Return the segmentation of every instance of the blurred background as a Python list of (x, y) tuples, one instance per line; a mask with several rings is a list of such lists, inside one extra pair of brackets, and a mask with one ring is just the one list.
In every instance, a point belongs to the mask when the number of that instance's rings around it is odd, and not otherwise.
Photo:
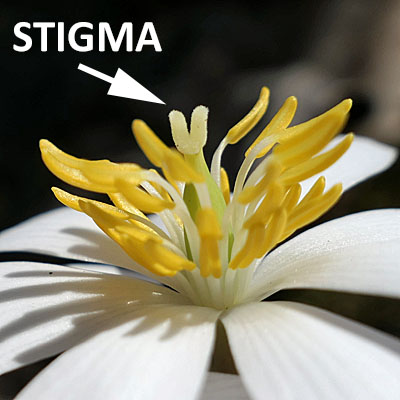
[[(171, 6), (169, 2), (124, 2), (103, 0), (67, 3), (39, 1), (33, 2), (0, 1), (1, 77), (0, 113), (1, 117), (0, 154), (1, 187), (0, 194), (0, 229), (7, 228), (36, 214), (58, 206), (50, 190), (52, 185), (70, 189), (50, 174), (41, 162), (38, 146), (39, 138), (47, 138), (68, 153), (90, 159), (102, 158), (148, 165), (138, 148), (129, 129), (133, 118), (145, 119), (167, 144), (172, 145), (167, 114), (172, 109), (180, 109), (188, 116), (197, 104), (209, 106), (209, 141), (206, 151), (208, 160), (223, 136), (255, 103), (261, 86), (266, 85), (271, 89), (271, 101), (266, 120), (270, 118), (287, 96), (296, 95), (300, 102), (295, 122), (300, 122), (322, 112), (348, 96), (355, 100), (347, 129), (396, 146), (400, 146), (400, 0), (335, 0), (271, 1), (252, 6), (249, 2), (202, 1), (193, 5)], [(67, 29), (77, 22), (108, 22), (116, 34), (124, 22), (134, 22), (134, 46), (145, 21), (153, 21), (162, 47), (161, 54), (148, 45), (141, 53), (108, 50), (102, 54), (96, 50), (88, 53), (77, 53), (67, 46), (62, 54), (57, 51), (55, 30), (49, 32), (49, 50), (45, 54), (40, 51), (39, 31), (30, 29), (34, 47), (26, 53), (16, 53), (11, 46), (17, 42), (13, 32), (14, 24), (21, 22), (64, 22)], [(320, 305), (400, 336), (399, 302), (363, 296), (329, 294), (296, 290), (278, 296)], [(343, 196), (343, 200), (325, 216), (324, 220), (367, 209), (400, 206), (400, 165), (398, 161), (389, 171), (360, 185)], [(166, 106), (107, 96), (108, 84), (76, 70), (79, 62), (113, 76), (119, 66), (165, 102)], [(0, 396), (11, 398), (33, 373), (42, 368), (43, 364), (9, 374), (0, 381)], [(224, 157), (224, 164), (231, 173), (236, 171), (247, 143), (230, 147)]]

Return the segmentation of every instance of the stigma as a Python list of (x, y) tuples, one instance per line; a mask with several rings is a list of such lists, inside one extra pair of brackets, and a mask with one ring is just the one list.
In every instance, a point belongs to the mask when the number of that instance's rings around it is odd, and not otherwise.
[[(269, 99), (269, 90), (264, 86), (255, 105), (224, 137), (214, 153), (210, 168), (205, 162), (203, 150), (207, 140), (208, 109), (201, 105), (193, 110), (189, 126), (182, 112), (172, 111), (169, 115), (172, 135), (176, 148), (168, 148), (144, 121), (133, 120), (132, 129), (136, 141), (155, 169), (145, 169), (134, 163), (117, 164), (106, 160), (91, 161), (74, 157), (65, 153), (46, 140), (40, 142), (43, 161), (56, 176), (74, 186), (87, 190), (108, 194), (111, 205), (77, 196), (53, 187), (54, 196), (65, 205), (86, 214), (135, 261), (145, 268), (151, 276), (163, 276), (184, 281), (188, 296), (197, 304), (212, 305), (217, 308), (224, 308), (239, 301), (260, 261), (273, 249), (297, 230), (312, 222), (330, 209), (338, 200), (342, 192), (341, 183), (326, 189), (325, 177), (320, 176), (306, 193), (302, 193), (301, 182), (322, 172), (336, 162), (350, 147), (354, 135), (347, 133), (336, 146), (328, 146), (333, 138), (345, 125), (352, 102), (348, 98), (314, 119), (290, 127), (298, 103), (295, 97), (289, 97), (268, 124), (260, 130), (243, 156), (243, 162), (235, 177), (230, 179), (222, 164), (222, 156), (228, 146), (236, 144), (254, 129), (266, 111)], [(153, 223), (147, 214), (158, 214), (165, 225), (163, 230)]]

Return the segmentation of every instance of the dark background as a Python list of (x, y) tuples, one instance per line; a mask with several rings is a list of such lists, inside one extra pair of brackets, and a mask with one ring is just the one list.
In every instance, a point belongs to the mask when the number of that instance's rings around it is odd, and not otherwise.
[[(353, 97), (354, 105), (347, 129), (396, 146), (400, 145), (400, 2), (393, 0), (267, 1), (254, 6), (249, 2), (206, 1), (178, 6), (169, 2), (123, 2), (99, 0), (83, 2), (29, 2), (1, 1), (0, 6), (1, 91), (0, 100), (1, 131), (0, 140), (0, 230), (58, 205), (50, 190), (52, 184), (71, 190), (50, 174), (41, 162), (38, 146), (39, 139), (45, 137), (70, 154), (91, 159), (108, 158), (114, 161), (129, 161), (147, 165), (131, 134), (130, 125), (134, 118), (144, 119), (171, 146), (167, 114), (172, 109), (180, 109), (188, 116), (195, 105), (204, 104), (210, 108), (207, 159), (224, 135), (254, 104), (262, 84), (271, 88), (271, 102), (267, 120), (288, 95), (296, 95), (300, 101), (297, 122), (316, 115), (347, 97)], [(140, 53), (121, 51), (79, 53), (70, 49), (67, 42), (63, 54), (56, 50), (56, 30), (49, 31), (49, 50), (45, 53), (40, 52), (39, 29), (31, 29), (33, 48), (24, 54), (13, 51), (12, 45), (18, 42), (13, 33), (14, 24), (21, 22), (65, 22), (66, 30), (76, 22), (108, 22), (116, 35), (123, 22), (134, 22), (134, 46), (145, 20), (154, 23), (163, 51), (157, 54), (150, 45)], [(400, 322), (392, 315), (398, 315), (398, 302), (362, 296), (321, 293), (314, 291), (291, 291), (278, 296), (321, 305), (400, 336)], [(400, 206), (399, 172), (400, 166), (398, 161), (390, 170), (345, 194), (340, 202), (323, 220), (367, 209)], [(108, 84), (77, 70), (79, 62), (113, 76), (119, 66), (165, 102), (166, 106), (107, 96)], [(242, 145), (232, 146), (222, 160), (229, 171), (237, 171), (246, 143)], [(4, 391), (9, 398), (30, 375), (25, 369), (7, 377), (7, 382), (15, 386)], [(95, 50), (97, 34), (94, 28)]]

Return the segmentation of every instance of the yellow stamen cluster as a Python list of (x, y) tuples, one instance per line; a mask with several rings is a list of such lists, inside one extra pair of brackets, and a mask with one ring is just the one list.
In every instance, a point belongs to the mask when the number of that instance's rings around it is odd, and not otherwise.
[[(215, 152), (210, 171), (204, 161), (203, 150), (207, 137), (208, 108), (198, 106), (193, 112), (189, 131), (185, 117), (178, 111), (171, 112), (169, 116), (173, 136), (177, 149), (168, 148), (143, 121), (135, 120), (131, 126), (137, 142), (149, 160), (162, 171), (164, 177), (155, 170), (146, 170), (135, 164), (116, 164), (106, 160), (90, 161), (76, 158), (64, 153), (45, 139), (40, 142), (42, 157), (47, 167), (58, 177), (68, 183), (83, 189), (107, 194), (114, 205), (106, 204), (76, 196), (53, 187), (54, 194), (63, 204), (89, 215), (104, 232), (121, 246), (131, 258), (153, 274), (170, 277), (179, 276), (193, 288), (187, 291), (192, 298), (196, 287), (213, 286), (212, 279), (220, 278), (220, 290), (228, 291), (233, 287), (241, 287), (234, 277), (245, 267), (254, 267), (255, 263), (296, 230), (318, 218), (338, 200), (342, 190), (338, 183), (325, 192), (325, 179), (321, 176), (301, 199), (301, 181), (320, 173), (339, 159), (350, 146), (353, 137), (350, 133), (336, 146), (326, 151), (325, 147), (344, 126), (351, 106), (351, 100), (345, 100), (325, 113), (305, 123), (289, 127), (297, 108), (297, 99), (289, 97), (278, 112), (253, 142), (247, 151), (231, 192), (228, 175), (221, 165), (222, 154), (225, 148), (240, 141), (261, 119), (268, 106), (269, 90), (263, 87), (257, 102), (250, 112), (229, 131)], [(165, 231), (154, 224), (144, 213), (158, 213), (165, 225)], [(235, 297), (230, 292), (219, 304), (231, 303)], [(252, 170), (253, 162), (263, 157), (262, 161)]]
[[(75, 210), (83, 212), (90, 216), (103, 231), (114, 240), (138, 263), (157, 275), (173, 276), (182, 269), (191, 270), (195, 268), (195, 264), (186, 258), (184, 253), (177, 254), (176, 246), (166, 246), (167, 236), (146, 217), (143, 212), (155, 213), (168, 209), (174, 208), (175, 204), (170, 198), (166, 198), (165, 191), (154, 189), (160, 196), (155, 196), (138, 186), (148, 178), (155, 180), (154, 186), (161, 177), (154, 171), (147, 171), (134, 164), (114, 164), (107, 160), (91, 161), (79, 159), (66, 154), (46, 140), (41, 140), (40, 145), (43, 160), (48, 168), (58, 177), (68, 183), (86, 190), (109, 194), (116, 207), (106, 204), (74, 196), (59, 189), (53, 188), (54, 193), (59, 201)], [(203, 180), (178, 154), (176, 158), (186, 167), (179, 172), (178, 177), (190, 181), (193, 177), (197, 180)], [(167, 159), (164, 165), (166, 169), (170, 160), (170, 153), (160, 146), (164, 153), (159, 156), (161, 160)], [(171, 176), (176, 178), (175, 167), (171, 171)]]
[(271, 153), (258, 168), (264, 168), (263, 174), (251, 176), (237, 196), (237, 201), (247, 207), (242, 227), (245, 231), (246, 240), (244, 244), (229, 263), (231, 269), (248, 267), (253, 261), (265, 255), (274, 247), (298, 229), (314, 220), (327, 211), (338, 199), (342, 191), (341, 185), (337, 184), (324, 194), (325, 183), (324, 179), (319, 179), (308, 194), (297, 205), (301, 192), (300, 182), (321, 172), (338, 160), (349, 148), (353, 139), (353, 134), (346, 135), (342, 141), (333, 148), (323, 153), (319, 154), (343, 126), (347, 119), (347, 114), (351, 107), (351, 100), (345, 100), (327, 112), (309, 121), (287, 129), (293, 117), (296, 107), (296, 100), (291, 96), (246, 152), (248, 158), (259, 158), (271, 150)]

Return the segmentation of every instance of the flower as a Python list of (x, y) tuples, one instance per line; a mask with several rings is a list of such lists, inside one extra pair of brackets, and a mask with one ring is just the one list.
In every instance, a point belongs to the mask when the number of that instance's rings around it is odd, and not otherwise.
[[(279, 290), (287, 288), (318, 288), (395, 297), (400, 297), (400, 272), (398, 260), (400, 248), (400, 210), (377, 210), (347, 216), (313, 228), (276, 247), (298, 229), (315, 220), (336, 203), (342, 191), (389, 166), (396, 157), (395, 149), (364, 138), (354, 138), (351, 134), (332, 139), (345, 125), (351, 105), (351, 100), (345, 100), (325, 113), (300, 125), (289, 127), (297, 106), (296, 98), (290, 97), (250, 146), (237, 175), (231, 196), (227, 174), (221, 167), (222, 154), (226, 147), (243, 139), (262, 117), (268, 105), (269, 90), (264, 87), (254, 108), (229, 131), (216, 150), (209, 170), (204, 160), (202, 148), (206, 144), (208, 109), (200, 105), (193, 111), (189, 130), (183, 114), (174, 110), (169, 115), (173, 137), (177, 150), (168, 148), (143, 121), (133, 121), (133, 130), (136, 140), (148, 158), (164, 174), (132, 164), (116, 164), (106, 160), (90, 161), (76, 158), (63, 152), (47, 141), (41, 141), (42, 158), (49, 169), (65, 182), (83, 189), (107, 194), (114, 205), (82, 198), (53, 187), (53, 192), (62, 203), (89, 216), (114, 242), (101, 235), (84, 215), (68, 209), (61, 209), (37, 217), (0, 234), (0, 250), (41, 252), (75, 260), (112, 264), (145, 275), (150, 282), (128, 274), (117, 275), (102, 265), (73, 267), (25, 262), (1, 263), (2, 325), (0, 332), (0, 373), (65, 351), (20, 393), (19, 398), (126, 398), (143, 399), (164, 398), (193, 399), (199, 395), (211, 359), (218, 320), (223, 323), (239, 377), (234, 378), (235, 385), (242, 381), (251, 399), (344, 398), (378, 398), (397, 399), (400, 395), (400, 343), (389, 336), (323, 310), (293, 302), (260, 302)], [(164, 224), (147, 217), (147, 213), (156, 213)], [(230, 377), (211, 375), (219, 384)]]

